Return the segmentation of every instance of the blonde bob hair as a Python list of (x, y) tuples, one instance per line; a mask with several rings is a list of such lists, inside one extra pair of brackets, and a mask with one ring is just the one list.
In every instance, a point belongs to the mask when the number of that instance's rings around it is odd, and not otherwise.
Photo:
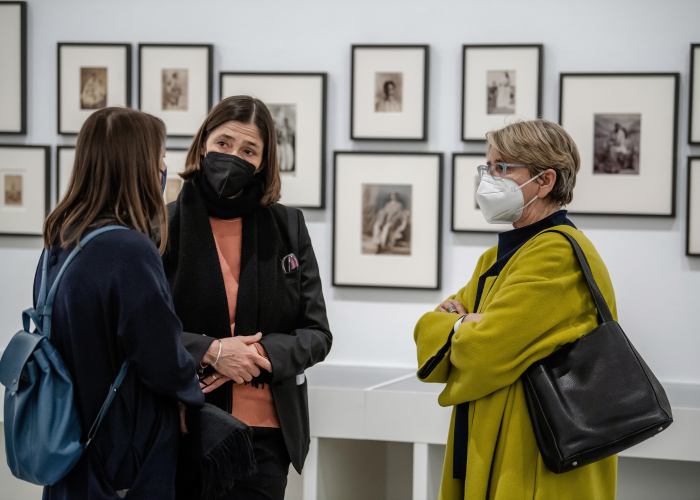
[(554, 187), (547, 198), (554, 205), (561, 206), (569, 204), (572, 200), (577, 174), (580, 168), (580, 158), (577, 146), (571, 137), (561, 126), (546, 120), (536, 120), (515, 122), (495, 131), (487, 132), (486, 137), (489, 149), (494, 148), (499, 152), (503, 161), (509, 163), (519, 163), (527, 165), (532, 177), (545, 170), (550, 169), (555, 171), (557, 176)]

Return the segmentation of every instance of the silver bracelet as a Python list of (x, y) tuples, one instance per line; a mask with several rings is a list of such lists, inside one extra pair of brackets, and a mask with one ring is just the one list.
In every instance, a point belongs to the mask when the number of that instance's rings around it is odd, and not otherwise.
[(217, 339), (219, 343), (218, 350), (215, 361), (211, 364), (212, 367), (216, 366), (217, 362), (218, 363), (222, 350), (222, 343), (221, 339)]

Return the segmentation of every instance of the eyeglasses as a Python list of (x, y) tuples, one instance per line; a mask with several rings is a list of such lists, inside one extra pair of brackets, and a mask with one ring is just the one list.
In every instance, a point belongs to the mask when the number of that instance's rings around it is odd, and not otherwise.
[(528, 167), (528, 165), (515, 163), (510, 163), (500, 162), (492, 163), (488, 162), (490, 163), (479, 165), (477, 167), (478, 173), (480, 178), (487, 174), (493, 177), (502, 177), (507, 175), (508, 169), (515, 168), (523, 168)]

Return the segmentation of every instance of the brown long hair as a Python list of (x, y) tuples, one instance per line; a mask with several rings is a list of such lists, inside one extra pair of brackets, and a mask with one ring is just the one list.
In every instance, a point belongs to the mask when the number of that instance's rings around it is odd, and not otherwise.
[(259, 130), (264, 146), (259, 175), (263, 175), (264, 183), (264, 191), (260, 204), (265, 207), (280, 200), (281, 184), (277, 154), (276, 132), (273, 119), (266, 105), (258, 99), (247, 95), (240, 95), (225, 98), (212, 109), (195, 136), (187, 154), (185, 171), (180, 175), (184, 179), (188, 179), (194, 176), (201, 168), (200, 163), (204, 153), (207, 138), (214, 129), (229, 121), (234, 121), (249, 124), (254, 124)]
[(159, 249), (162, 254), (167, 244), (167, 217), (162, 195), (159, 173), (165, 140), (165, 124), (159, 119), (146, 113), (126, 108), (111, 107), (98, 110), (88, 117), (78, 134), (74, 166), (66, 194), (47, 218), (44, 225), (44, 243), (47, 248), (57, 243), (65, 248), (77, 243), (88, 229), (105, 219), (135, 229), (153, 238), (159, 236)]

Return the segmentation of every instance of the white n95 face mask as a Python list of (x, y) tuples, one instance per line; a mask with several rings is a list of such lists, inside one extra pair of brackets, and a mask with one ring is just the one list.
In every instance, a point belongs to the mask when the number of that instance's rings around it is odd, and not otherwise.
[(476, 194), (476, 199), (486, 221), (493, 224), (506, 223), (512, 223), (518, 220), (522, 216), (523, 210), (537, 199), (536, 196), (526, 204), (525, 204), (521, 188), (539, 177), (545, 172), (541, 172), (521, 185), (519, 185), (511, 179), (503, 177), (494, 177), (488, 174), (484, 174), (481, 178)]

